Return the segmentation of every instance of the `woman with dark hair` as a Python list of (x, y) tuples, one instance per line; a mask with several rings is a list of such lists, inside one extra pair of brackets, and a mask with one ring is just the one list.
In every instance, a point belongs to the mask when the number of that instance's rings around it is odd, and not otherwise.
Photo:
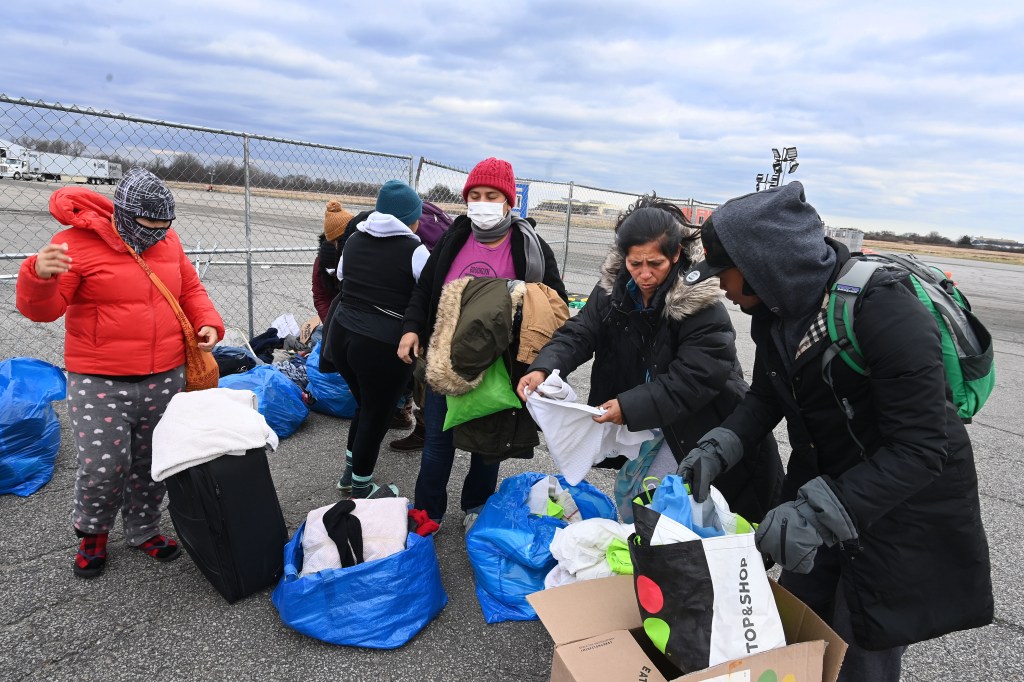
[[(563, 378), (593, 357), (589, 403), (606, 411), (593, 420), (624, 425), (631, 431), (651, 429), (660, 434), (640, 455), (647, 460), (647, 475), (659, 476), (675, 472), (677, 463), (704, 435), (727, 417), (748, 390), (736, 355), (734, 329), (716, 285), (687, 286), (680, 276), (691, 264), (703, 258), (699, 230), (688, 223), (680, 208), (653, 195), (642, 197), (618, 219), (614, 242), (601, 269), (601, 277), (583, 309), (556, 333), (518, 383), (517, 392), (524, 400), (557, 368)], [(763, 442), (759, 454), (713, 481), (735, 512), (756, 523), (777, 503), (782, 481), (782, 467), (775, 441), (770, 434)], [(627, 461), (621, 457), (604, 461), (599, 466), (622, 469)], [(616, 497), (629, 500), (635, 493), (635, 488)], [(635, 487), (644, 476), (641, 471), (631, 479)]]

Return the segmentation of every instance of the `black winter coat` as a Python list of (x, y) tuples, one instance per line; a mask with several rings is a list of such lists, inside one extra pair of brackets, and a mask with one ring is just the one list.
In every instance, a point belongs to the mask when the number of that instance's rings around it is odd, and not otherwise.
[[(795, 437), (784, 490), (791, 500), (800, 486), (818, 475), (827, 477), (858, 529), (859, 547), (844, 546), (841, 579), (859, 646), (874, 650), (909, 644), (992, 622), (993, 609), (988, 548), (980, 513), (977, 478), (970, 439), (953, 405), (942, 362), (939, 333), (932, 316), (904, 284), (902, 274), (879, 270), (857, 302), (855, 333), (870, 369), (869, 377), (857, 374), (838, 358), (830, 364), (835, 393), (822, 378), (822, 353), (829, 344), (827, 336), (805, 351), (787, 372), (772, 330), (778, 319), (764, 308), (754, 313), (750, 333), (757, 346), (753, 385), (739, 408), (723, 425), (739, 434), (748, 447), (785, 417)], [(839, 256), (832, 282), (850, 254), (842, 245), (830, 242)], [(849, 424), (838, 403), (845, 398), (854, 412)]]
[[(563, 377), (594, 356), (588, 404), (595, 406), (617, 397), (625, 425), (633, 431), (660, 427), (678, 463), (706, 432), (720, 425), (740, 402), (748, 389), (736, 356), (734, 327), (722, 302), (717, 280), (687, 287), (678, 275), (685, 265), (675, 268), (655, 295), (650, 308), (638, 311), (625, 286), (631, 279), (621, 255), (613, 247), (602, 268), (602, 276), (581, 312), (569, 320), (542, 350), (529, 370), (560, 371)], [(779, 502), (783, 470), (775, 440), (770, 433), (759, 438), (756, 453), (713, 481), (735, 511), (756, 524)]]

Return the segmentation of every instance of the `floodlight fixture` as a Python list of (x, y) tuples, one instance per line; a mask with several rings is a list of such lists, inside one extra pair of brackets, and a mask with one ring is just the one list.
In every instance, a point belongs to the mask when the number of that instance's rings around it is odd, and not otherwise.
[(757, 174), (755, 187), (757, 191), (778, 187), (784, 183), (786, 175), (795, 172), (799, 166), (797, 160), (797, 147), (782, 147), (782, 152), (777, 148), (772, 148), (773, 161), (771, 165), (772, 174), (762, 173)]

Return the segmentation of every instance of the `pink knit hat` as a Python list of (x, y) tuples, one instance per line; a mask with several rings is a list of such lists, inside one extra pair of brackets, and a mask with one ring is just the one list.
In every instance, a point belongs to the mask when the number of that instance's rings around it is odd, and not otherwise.
[(514, 173), (510, 162), (491, 157), (478, 163), (469, 174), (462, 193), (464, 201), (472, 188), (480, 186), (494, 187), (503, 193), (507, 199), (510, 207), (515, 207), (516, 199), (516, 185)]

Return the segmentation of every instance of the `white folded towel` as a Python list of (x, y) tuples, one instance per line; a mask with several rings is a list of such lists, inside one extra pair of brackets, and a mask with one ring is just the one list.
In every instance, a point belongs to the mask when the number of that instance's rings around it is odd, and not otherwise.
[(174, 396), (154, 429), (153, 444), (152, 476), (155, 481), (160, 481), (183, 470), (212, 460), (225, 454), (240, 455), (251, 449), (269, 445), (275, 451), (280, 440), (257, 409), (257, 399), (253, 391), (219, 388), (206, 390), (180, 393)]

